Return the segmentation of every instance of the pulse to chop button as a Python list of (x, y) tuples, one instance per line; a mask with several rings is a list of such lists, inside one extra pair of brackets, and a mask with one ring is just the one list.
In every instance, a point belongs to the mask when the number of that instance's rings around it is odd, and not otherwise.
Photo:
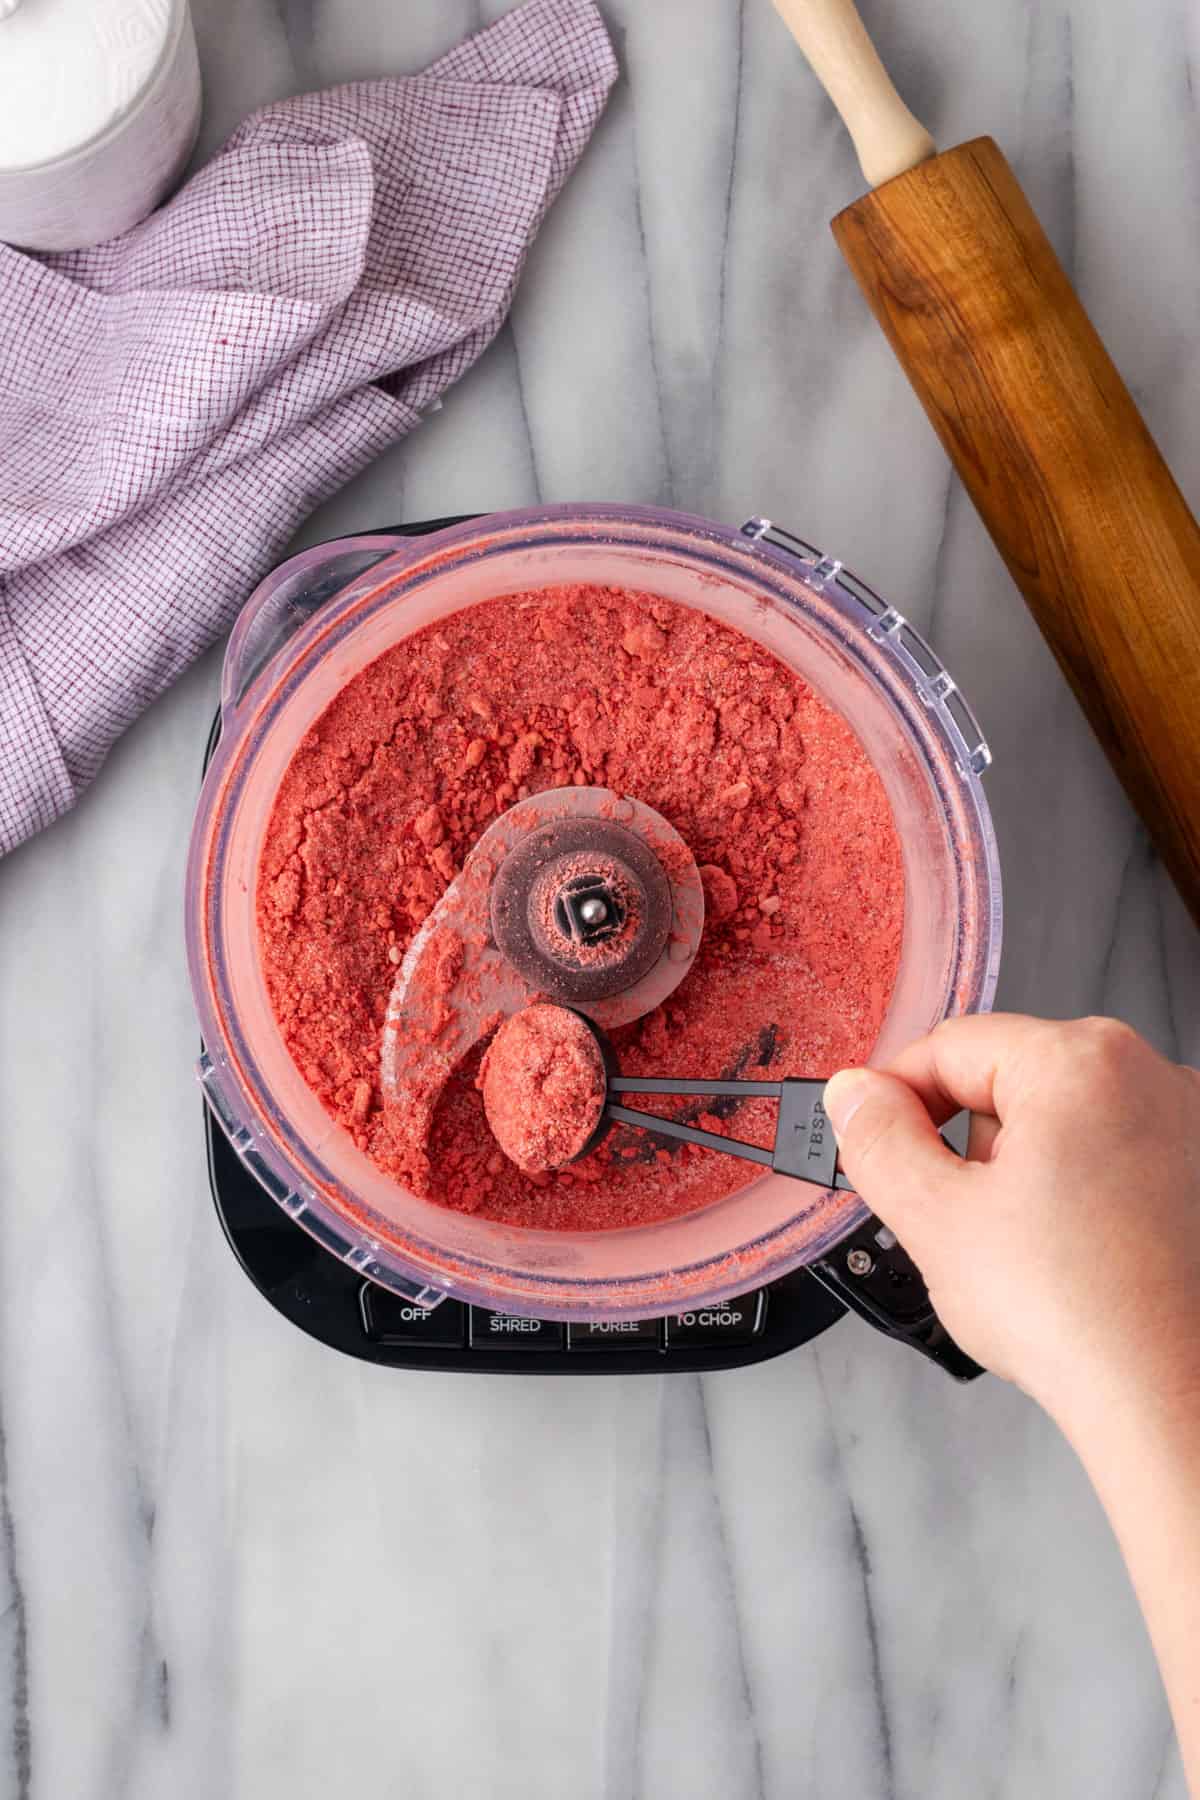
[(686, 1349), (749, 1344), (762, 1332), (765, 1314), (766, 1294), (760, 1291), (719, 1305), (710, 1305), (670, 1316), (667, 1322), (667, 1349)]
[(560, 1322), (527, 1317), (472, 1307), (470, 1321), (470, 1343), (472, 1348), (515, 1352), (562, 1350), (564, 1341), (564, 1328)]
[(462, 1349), (465, 1337), (465, 1310), (461, 1303), (448, 1299), (431, 1309), (424, 1308), (370, 1282), (365, 1282), (360, 1292), (360, 1304), (365, 1335), (374, 1343), (432, 1349)]

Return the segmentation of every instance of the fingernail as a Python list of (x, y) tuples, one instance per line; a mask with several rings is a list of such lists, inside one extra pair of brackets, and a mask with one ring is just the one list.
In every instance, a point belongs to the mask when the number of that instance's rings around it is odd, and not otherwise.
[(870, 1085), (870, 1076), (867, 1070), (852, 1068), (837, 1072), (826, 1085), (824, 1093), (824, 1107), (836, 1134), (840, 1137), (867, 1096)]

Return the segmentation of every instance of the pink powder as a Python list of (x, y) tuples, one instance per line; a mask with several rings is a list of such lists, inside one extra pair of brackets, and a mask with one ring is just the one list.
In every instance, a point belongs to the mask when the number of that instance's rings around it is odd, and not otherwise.
[(606, 1076), (600, 1047), (584, 1019), (567, 1007), (536, 1003), (513, 1015), (500, 1027), (484, 1055), (478, 1080), (488, 1124), (503, 1153), (520, 1169), (530, 1174), (558, 1168), (576, 1158), (596, 1131), (602, 1117), (606, 1095)]
[[(299, 748), (281, 783), (261, 858), (257, 899), (261, 956), (273, 1008), (296, 1065), (329, 1112), (384, 1172), (404, 1174), (403, 1131), (379, 1092), (380, 1035), (389, 994), (403, 951), (490, 820), (519, 797), (570, 784), (604, 785), (644, 800), (682, 834), (701, 868), (708, 907), (703, 943), (688, 976), (662, 1008), (612, 1036), (624, 1074), (699, 1076), (821, 1075), (869, 1055), (888, 1007), (898, 964), (905, 901), (900, 851), (884, 789), (848, 724), (767, 650), (703, 614), (648, 594), (567, 586), (500, 597), (438, 622), (382, 656), (343, 688)], [(462, 1065), (443, 1095), (431, 1130), (428, 1198), (441, 1204), (536, 1228), (605, 1229), (670, 1217), (734, 1192), (755, 1175), (738, 1161), (619, 1127), (589, 1157), (553, 1172), (526, 1173), (498, 1155), (477, 1084), (479, 1053)], [(769, 1144), (775, 1109), (761, 1100), (702, 1122)]]

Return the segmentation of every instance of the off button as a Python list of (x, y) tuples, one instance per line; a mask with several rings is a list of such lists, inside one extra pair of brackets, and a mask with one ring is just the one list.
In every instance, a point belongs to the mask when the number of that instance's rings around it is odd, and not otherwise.
[(406, 1346), (431, 1349), (461, 1349), (464, 1341), (466, 1321), (462, 1304), (448, 1298), (433, 1308), (424, 1308), (368, 1281), (359, 1292), (364, 1333), (373, 1342), (393, 1347)]
[(701, 1348), (747, 1344), (761, 1334), (763, 1328), (766, 1296), (762, 1291), (718, 1305), (706, 1306), (671, 1316), (667, 1322), (667, 1343), (669, 1349)]

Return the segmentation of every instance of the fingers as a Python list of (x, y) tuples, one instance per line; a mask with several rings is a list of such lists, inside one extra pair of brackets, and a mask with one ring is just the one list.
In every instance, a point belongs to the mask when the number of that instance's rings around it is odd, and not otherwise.
[(888, 1070), (916, 1091), (933, 1120), (939, 1124), (961, 1108), (1002, 1118), (1020, 1084), (1021, 1074), (1036, 1065), (1037, 1053), (1058, 1028), (1045, 1021), (1019, 1015), (981, 1014), (947, 1019), (927, 1036), (910, 1045), (888, 1065)]
[(913, 1231), (935, 1202), (961, 1181), (967, 1167), (942, 1141), (918, 1093), (896, 1076), (876, 1070), (856, 1069), (839, 1072), (827, 1085), (823, 1101), (838, 1141), (842, 1168), (868, 1206), (915, 1250), (920, 1248)]

